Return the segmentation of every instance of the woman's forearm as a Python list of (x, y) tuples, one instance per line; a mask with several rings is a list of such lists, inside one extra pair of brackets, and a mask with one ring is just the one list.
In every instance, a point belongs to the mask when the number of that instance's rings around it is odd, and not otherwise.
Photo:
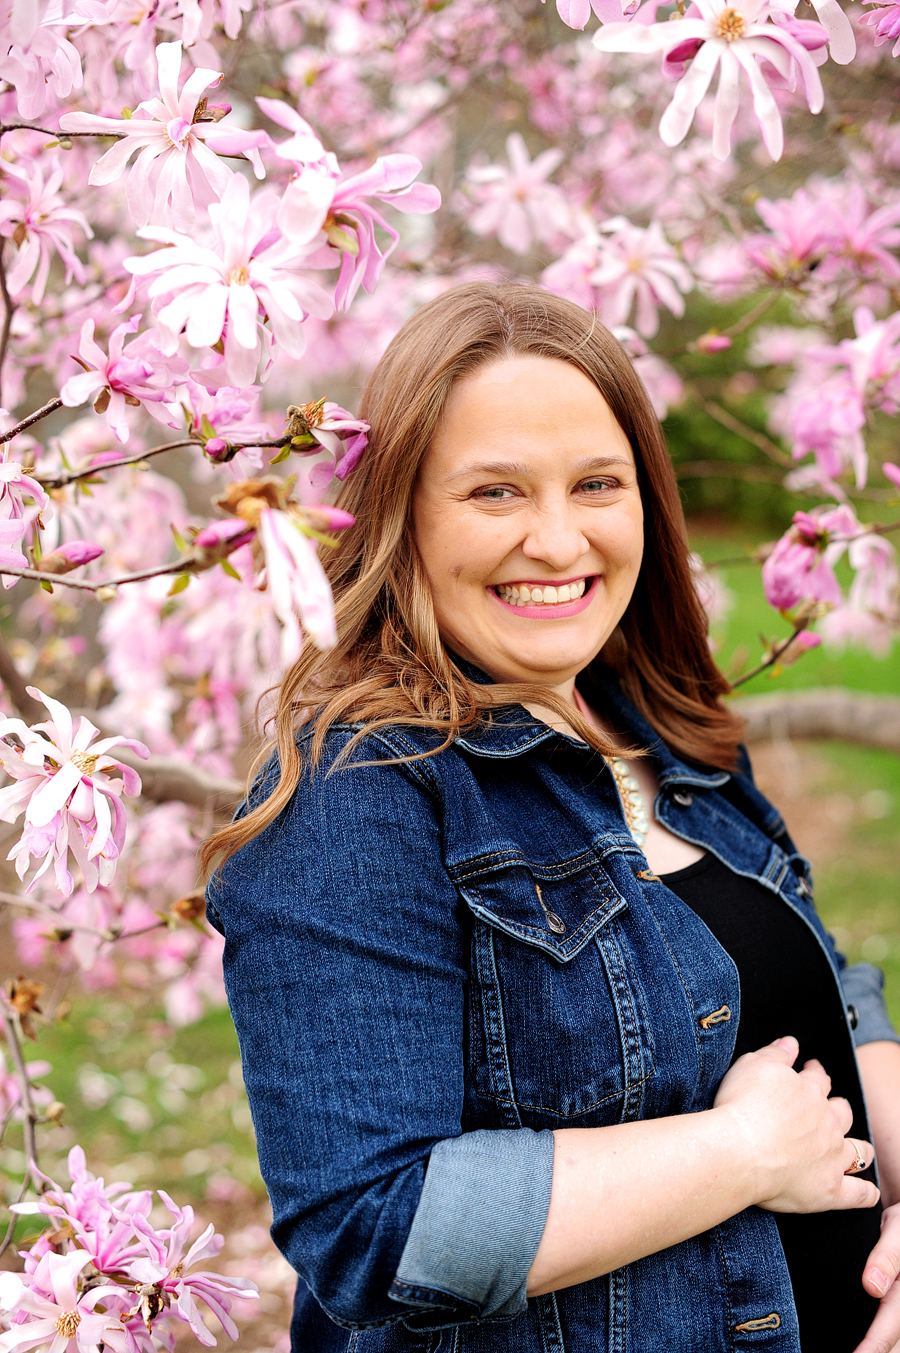
[(900, 1202), (900, 1044), (886, 1040), (865, 1044), (856, 1050), (874, 1143), (884, 1202), (886, 1206)]
[(754, 1203), (760, 1184), (736, 1148), (733, 1128), (725, 1111), (714, 1109), (699, 1113), (595, 1129), (565, 1129), (554, 1132), (556, 1145), (551, 1200), (545, 1230), (529, 1275), (528, 1296), (534, 1296), (586, 1281), (707, 1230)]
[(754, 1204), (776, 1211), (811, 1212), (875, 1205), (879, 1195), (874, 1185), (847, 1173), (859, 1160), (872, 1161), (872, 1146), (845, 1139), (853, 1118), (847, 1100), (829, 1098), (831, 1083), (820, 1063), (808, 1062), (799, 1073), (791, 1069), (799, 1051), (795, 1038), (785, 1038), (738, 1059), (721, 1082), (713, 1107), (703, 1112), (591, 1129), (557, 1130), (551, 1196), (545, 1228), (528, 1277), (528, 1295), (535, 1296), (595, 1278), (703, 1232)]

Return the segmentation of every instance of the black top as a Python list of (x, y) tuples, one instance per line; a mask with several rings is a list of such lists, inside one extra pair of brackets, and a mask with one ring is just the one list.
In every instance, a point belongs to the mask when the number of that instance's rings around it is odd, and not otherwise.
[[(741, 1006), (735, 1057), (792, 1034), (801, 1044), (796, 1066), (817, 1057), (832, 1079), (832, 1094), (848, 1099), (854, 1115), (850, 1136), (868, 1139), (862, 1092), (839, 993), (825, 956), (811, 930), (789, 906), (755, 880), (735, 874), (712, 855), (661, 879), (699, 916), (733, 960), (739, 973)], [(807, 1214), (775, 1214), (794, 1292), (804, 1353), (827, 1347), (834, 1353), (852, 1353), (874, 1319), (879, 1304), (860, 1285), (864, 1265), (879, 1236), (881, 1205), (869, 1209)]]

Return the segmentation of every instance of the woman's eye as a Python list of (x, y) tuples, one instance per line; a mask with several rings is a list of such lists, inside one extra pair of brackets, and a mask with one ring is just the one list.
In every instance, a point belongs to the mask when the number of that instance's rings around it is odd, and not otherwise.
[(597, 493), (608, 492), (619, 487), (619, 480), (605, 478), (603, 479), (593, 479), (582, 482), (579, 486), (579, 491), (589, 493)]
[(477, 489), (473, 495), (477, 498), (493, 500), (504, 500), (512, 495), (512, 490), (504, 486), (491, 486)]

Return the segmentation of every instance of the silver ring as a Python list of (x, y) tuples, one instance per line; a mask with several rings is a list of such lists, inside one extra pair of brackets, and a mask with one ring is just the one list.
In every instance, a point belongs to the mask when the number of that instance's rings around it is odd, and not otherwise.
[(856, 1154), (856, 1158), (852, 1165), (844, 1171), (844, 1175), (854, 1175), (867, 1168), (866, 1163), (859, 1149), (859, 1145), (854, 1141), (850, 1139)]

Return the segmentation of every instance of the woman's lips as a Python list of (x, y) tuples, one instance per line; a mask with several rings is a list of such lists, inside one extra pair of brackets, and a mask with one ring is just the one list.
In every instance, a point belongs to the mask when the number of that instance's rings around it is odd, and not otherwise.
[[(526, 619), (560, 619), (579, 614), (587, 608), (592, 598), (594, 577), (588, 577), (561, 584), (518, 583), (497, 585), (486, 589), (503, 607), (517, 616)], [(544, 588), (550, 588), (558, 596), (561, 589), (565, 587), (569, 589), (570, 599), (543, 602)], [(542, 600), (532, 599), (536, 590), (540, 590)]]

